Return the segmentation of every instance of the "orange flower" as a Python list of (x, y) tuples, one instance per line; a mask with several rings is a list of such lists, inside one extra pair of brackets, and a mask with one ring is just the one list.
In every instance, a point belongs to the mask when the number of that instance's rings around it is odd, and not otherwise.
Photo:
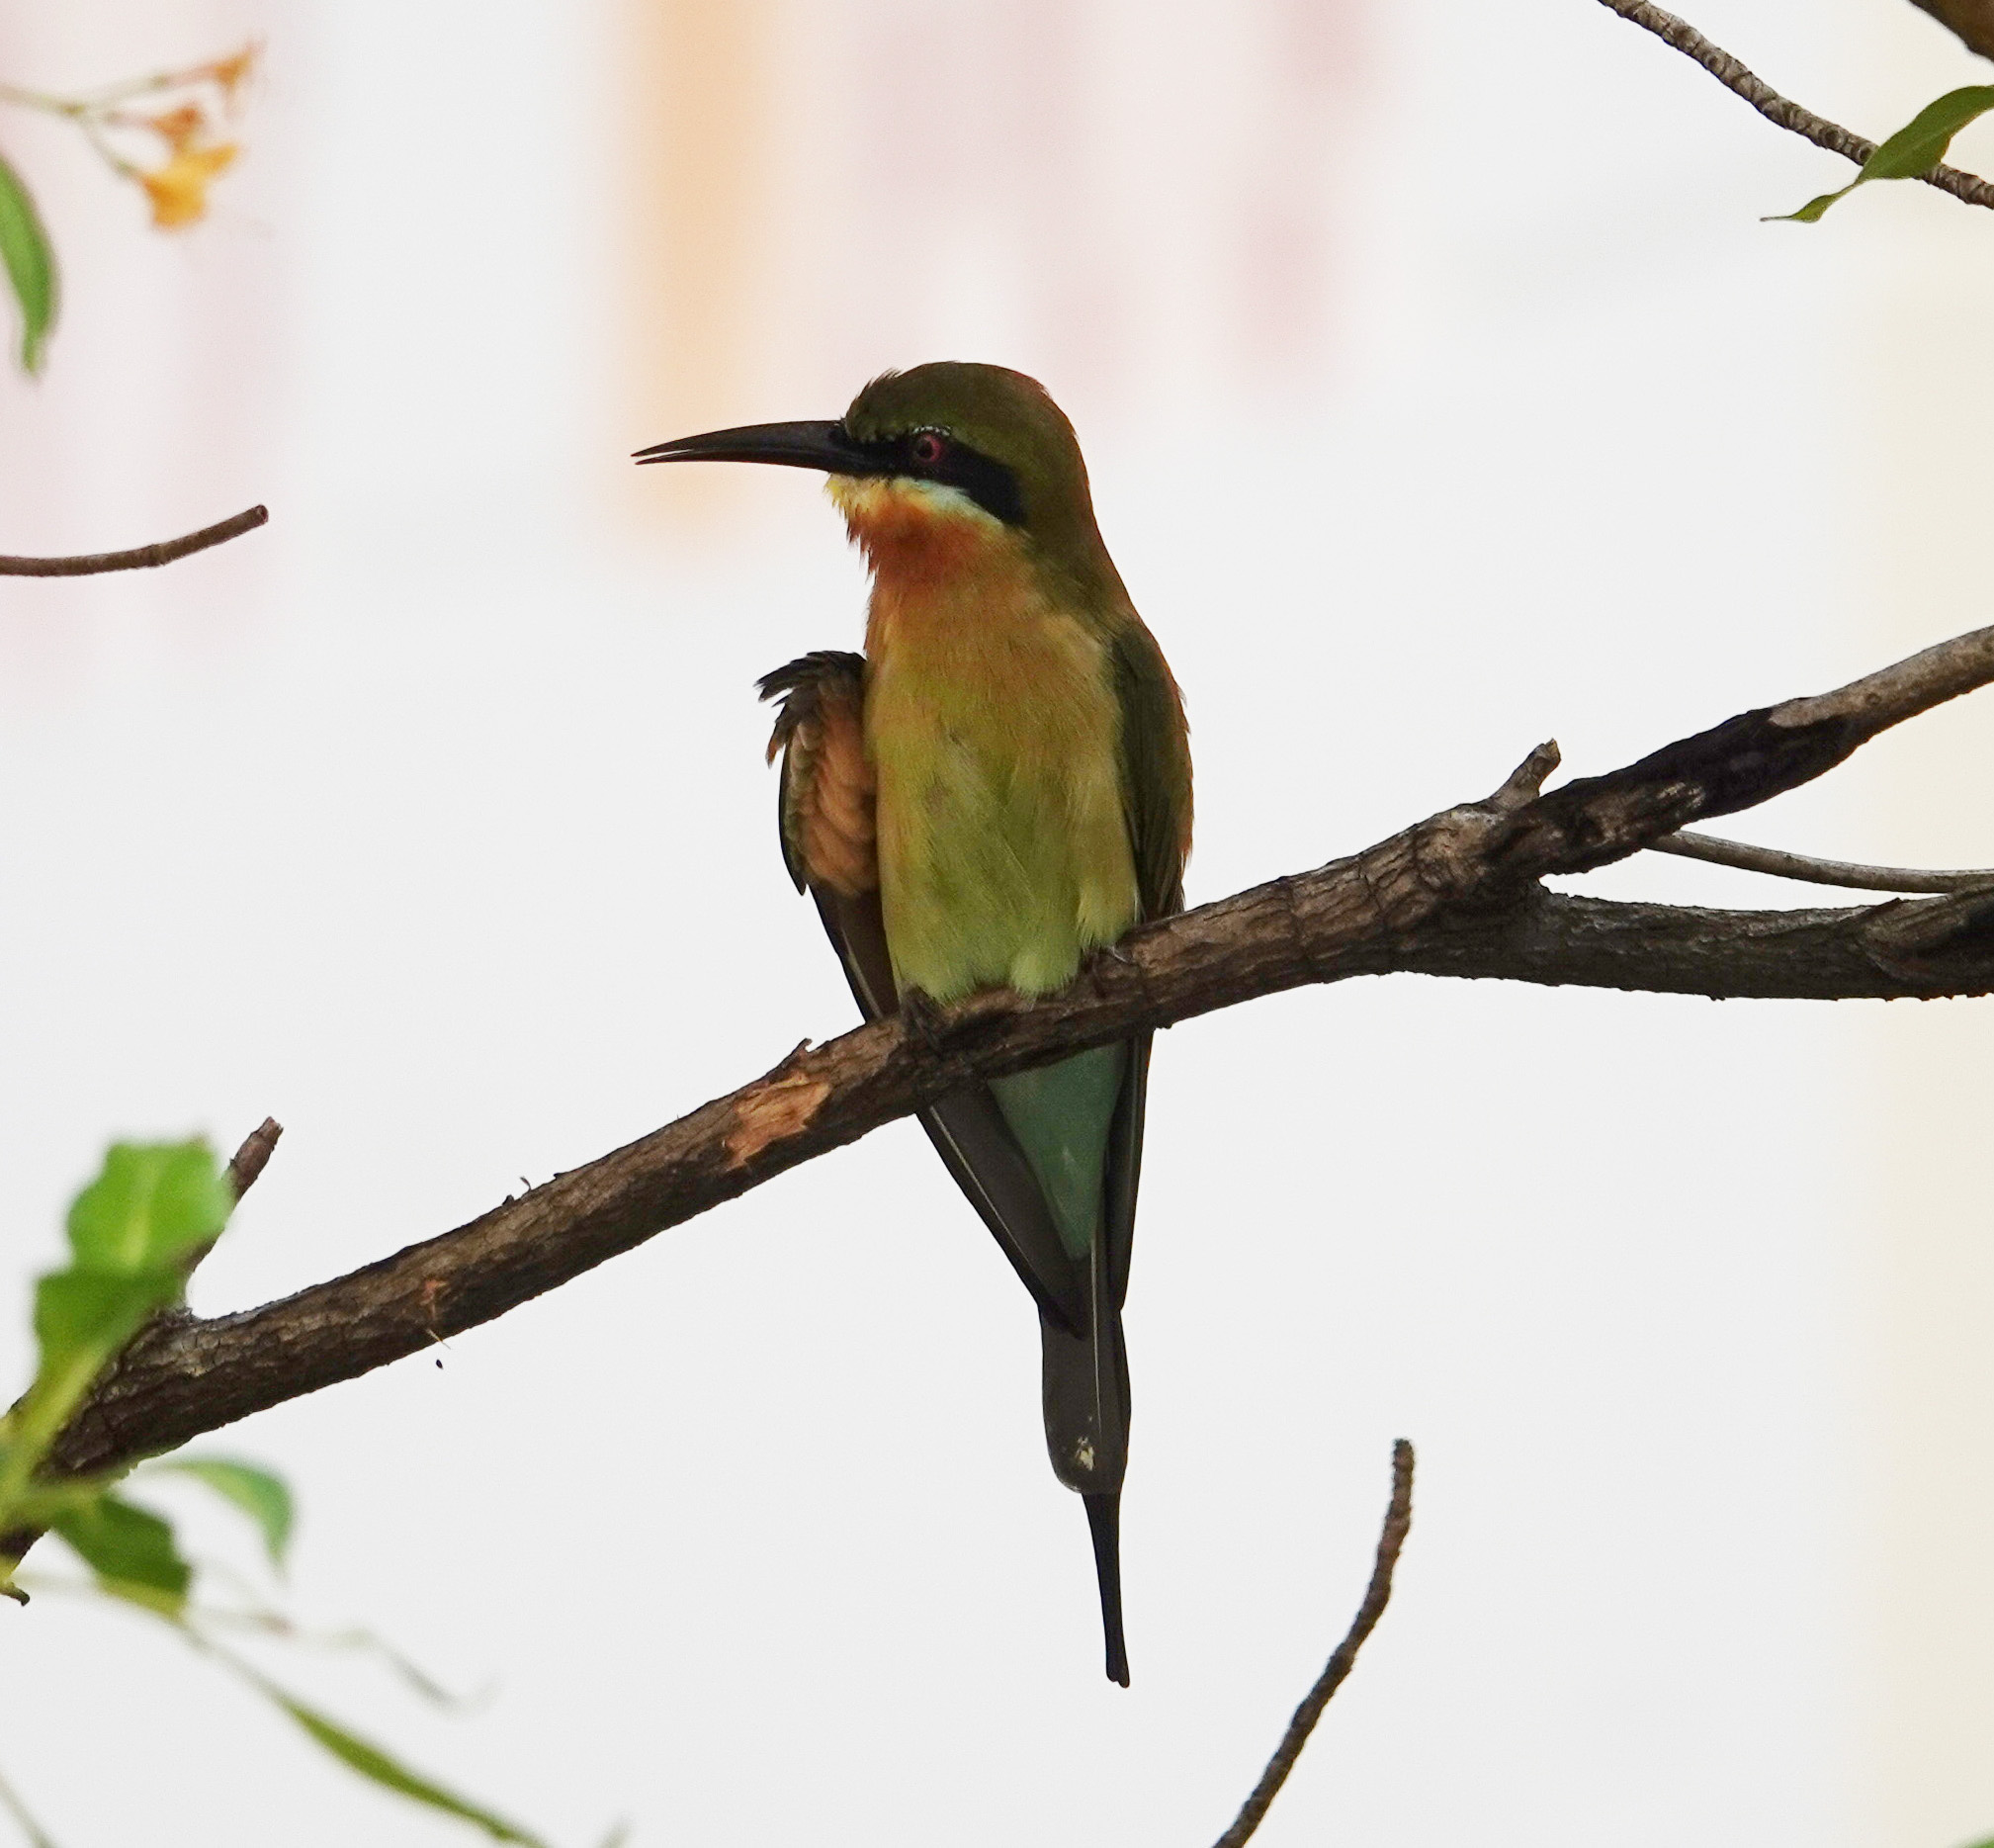
[(201, 105), (189, 102), (173, 110), (144, 119), (146, 126), (162, 136), (176, 155), (183, 151), (200, 136), (206, 127), (207, 119)]
[(258, 48), (252, 41), (235, 54), (207, 66), (201, 74), (216, 82), (221, 89), (226, 100), (232, 103), (236, 90), (247, 78), (255, 62)]
[(151, 200), (154, 226), (163, 229), (181, 228), (199, 220), (206, 213), (208, 188), (212, 181), (234, 160), (239, 148), (231, 142), (202, 146), (178, 146), (170, 163), (158, 170), (137, 175)]

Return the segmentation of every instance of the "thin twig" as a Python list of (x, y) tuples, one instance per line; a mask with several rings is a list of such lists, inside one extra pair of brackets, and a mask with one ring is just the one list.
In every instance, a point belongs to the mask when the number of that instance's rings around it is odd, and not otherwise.
[(1381, 1618), (1389, 1600), (1394, 1570), (1411, 1526), (1415, 1456), (1412, 1445), (1402, 1438), (1393, 1445), (1393, 1489), (1377, 1546), (1373, 1572), (1356, 1617), (1312, 1689), (1295, 1712), (1280, 1742), (1232, 1825), (1219, 1838), (1214, 1848), (1241, 1848), (1254, 1834), (1292, 1770), (1327, 1706), (1354, 1666), (1357, 1654)]
[(267, 508), (259, 504), (218, 523), (176, 539), (119, 552), (43, 558), (0, 555), (0, 575), (33, 576), (78, 576), (159, 567), (231, 540), (268, 523)]
[[(1803, 108), (1771, 88), (1739, 60), (1710, 42), (1687, 22), (1646, 0), (1601, 0), (1610, 11), (1652, 33), (1701, 66), (1773, 123), (1860, 165), (1867, 161), (1878, 145)], [(1975, 175), (1941, 164), (1917, 178), (1969, 204), (1994, 210), (1994, 185)]]
[(31, 1848), (56, 1848), (56, 1844), (40, 1825), (4, 1778), (0, 1776), (0, 1806), (10, 1814), (26, 1836)]
[(238, 1201), (257, 1181), (271, 1157), (283, 1133), (283, 1126), (272, 1117), (267, 1117), (245, 1138), (227, 1165), (229, 1183)]
[(1696, 833), (1680, 832), (1649, 843), (1650, 850), (1793, 880), (1842, 888), (1899, 893), (1952, 893), (1994, 884), (1994, 868), (1936, 870), (1885, 866), (1826, 859)]
[[(244, 1140), (228, 1163), (225, 1172), (234, 1199), (239, 1202), (263, 1172), (283, 1133), (283, 1127), (273, 1118), (267, 1117)], [(181, 1263), (185, 1276), (190, 1278), (214, 1248), (217, 1240), (212, 1239), (186, 1252)]]

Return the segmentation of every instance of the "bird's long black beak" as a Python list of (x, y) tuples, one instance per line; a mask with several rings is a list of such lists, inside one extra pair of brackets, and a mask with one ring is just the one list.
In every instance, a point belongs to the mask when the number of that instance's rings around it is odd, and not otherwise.
[(888, 472), (869, 456), (866, 448), (848, 436), (839, 422), (809, 421), (746, 426), (680, 438), (635, 452), (634, 460), (641, 464), (683, 461), (749, 462), (815, 469), (830, 474), (865, 476)]

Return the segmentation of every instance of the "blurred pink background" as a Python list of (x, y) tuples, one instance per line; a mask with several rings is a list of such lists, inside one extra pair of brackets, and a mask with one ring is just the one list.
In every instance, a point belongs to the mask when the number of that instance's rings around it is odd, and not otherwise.
[[(752, 676), (808, 647), (857, 645), (864, 579), (807, 477), (633, 471), (631, 449), (712, 423), (834, 415), (871, 372), (938, 356), (995, 359), (1040, 375), (1079, 424), (1108, 544), (1188, 694), (1200, 783), (1193, 902), (1349, 850), (1495, 783), (1547, 735), (1579, 774), (1985, 621), (1988, 226), (1927, 188), (1871, 187), (1814, 229), (1763, 224), (1846, 174), (1590, 0), (1491, 10), (1430, 0), (508, 4), (74, 0), (0, 25), (5, 75), (64, 89), (264, 41), (268, 54), (210, 222), (167, 239), (62, 126), (8, 112), (0, 143), (41, 194), (65, 268), (65, 309), (41, 382), (0, 375), (0, 550), (101, 549), (173, 534), (266, 499), (269, 530), (157, 574), (0, 589), (1, 1369), (25, 1378), (27, 1289), (107, 1137), (289, 1126), (278, 1158), (196, 1284), (202, 1310), (248, 1305), (426, 1236), (681, 1112), (851, 1018), (838, 973), (779, 865)], [(1418, 1520), (1393, 1608), (1258, 1840), (1947, 1848), (1994, 1829), (1994, 1272), (1985, 1223), (1986, 1008), (1745, 1005), (1398, 980), (1292, 996), (1185, 1024), (1160, 1042), (1130, 1334), (1139, 1415), (1125, 1520), (1133, 1692), (1103, 1683), (1083, 1521), (1043, 1466), (1029, 1306), (910, 1124), (804, 1169), (482, 1331), (203, 1444), (283, 1466), (303, 1500), (294, 1602), (313, 1622), (366, 1621), (487, 1706), (439, 1717), (360, 1664), (271, 1658), (357, 1728), (565, 1844), (629, 1817), (636, 1841), (1205, 1842), (1226, 1824), (1358, 1597), (1400, 1434), (1422, 1447)], [(48, 1600), (0, 1619), (0, 1763), (62, 1842), (430, 1843), (454, 1829), (360, 1786), (144, 1622)], [(1732, 827), (1741, 836), (1845, 856), (1987, 865), (1994, 706), (1967, 701)], [(1978, 68), (1908, 5), (1702, 0), (1695, 23), (1793, 96), (1874, 134)], [(1801, 890), (1647, 855), (1585, 888), (1704, 903), (1810, 904)], [(251, 1566), (226, 1519), (189, 1512), (198, 1545)]]

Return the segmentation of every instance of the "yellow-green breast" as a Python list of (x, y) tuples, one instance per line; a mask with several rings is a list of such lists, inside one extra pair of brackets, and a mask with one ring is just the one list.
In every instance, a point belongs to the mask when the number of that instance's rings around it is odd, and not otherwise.
[(1096, 626), (1062, 604), (1037, 572), (1024, 541), (998, 522), (908, 483), (838, 484), (837, 496), (875, 568), (866, 646), (865, 735), (876, 777), (879, 877), (886, 934), (898, 982), (944, 1002), (991, 985), (1043, 994), (1070, 982), (1084, 951), (1117, 938), (1138, 919), (1139, 901), (1119, 769), (1120, 716), (1106, 645)]

